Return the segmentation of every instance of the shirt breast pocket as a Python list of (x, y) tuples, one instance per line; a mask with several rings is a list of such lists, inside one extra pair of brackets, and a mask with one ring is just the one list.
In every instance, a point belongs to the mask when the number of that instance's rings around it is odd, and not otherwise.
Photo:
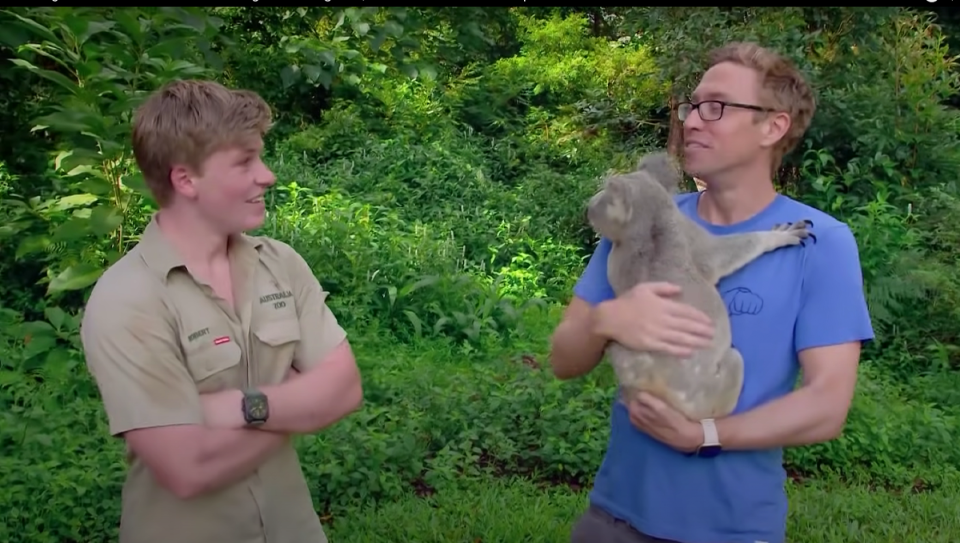
[(216, 392), (230, 388), (238, 388), (241, 384), (241, 350), (238, 344), (232, 340), (218, 345), (212, 344), (203, 345), (186, 351), (187, 365), (200, 393)]
[(253, 333), (257, 340), (256, 352), (258, 373), (263, 383), (276, 383), (281, 381), (288, 370), (292, 367), (297, 348), (301, 339), (299, 319), (294, 318), (284, 318), (263, 322), (256, 326)]

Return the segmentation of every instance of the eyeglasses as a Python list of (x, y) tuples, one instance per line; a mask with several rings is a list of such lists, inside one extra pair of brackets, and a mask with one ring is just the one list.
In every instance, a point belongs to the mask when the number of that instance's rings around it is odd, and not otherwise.
[(757, 111), (762, 112), (772, 112), (776, 110), (754, 105), (720, 101), (716, 100), (710, 100), (697, 103), (683, 102), (677, 104), (676, 109), (680, 122), (684, 122), (693, 110), (697, 110), (700, 116), (703, 121), (718, 121), (722, 116), (726, 107), (732, 107)]

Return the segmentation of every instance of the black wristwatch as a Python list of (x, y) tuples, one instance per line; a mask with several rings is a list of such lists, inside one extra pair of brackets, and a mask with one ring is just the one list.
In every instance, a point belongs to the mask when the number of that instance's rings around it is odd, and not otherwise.
[(257, 426), (266, 422), (269, 416), (269, 408), (267, 396), (258, 390), (254, 389), (243, 390), (242, 409), (245, 421), (249, 425)]

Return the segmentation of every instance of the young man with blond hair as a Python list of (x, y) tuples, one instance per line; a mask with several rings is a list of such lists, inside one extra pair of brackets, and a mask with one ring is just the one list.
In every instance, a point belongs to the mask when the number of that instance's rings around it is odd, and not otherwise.
[(88, 299), (81, 330), (86, 363), (101, 392), (112, 435), (124, 438), (131, 463), (123, 491), (119, 543), (317, 543), (326, 541), (290, 435), (316, 432), (345, 417), (362, 403), (361, 379), (345, 333), (325, 303), (326, 294), (304, 260), (287, 244), (265, 237), (248, 236), (243, 232), (259, 227), (265, 219), (264, 193), (276, 180), (261, 158), (263, 139), (271, 124), (271, 109), (258, 95), (207, 81), (175, 81), (152, 94), (135, 114), (132, 143), (137, 163), (159, 207), (137, 245), (104, 273)]
[[(828, 215), (776, 192), (771, 176), (785, 154), (799, 144), (815, 111), (814, 97), (802, 75), (786, 58), (752, 43), (736, 43), (713, 51), (706, 71), (690, 99), (677, 107), (683, 124), (685, 171), (705, 184), (705, 190), (676, 196), (676, 203), (687, 216), (716, 235), (766, 230), (777, 224), (811, 218), (818, 243), (769, 252), (718, 284), (732, 322), (733, 342), (744, 358), (745, 378), (734, 414), (716, 420), (690, 421), (654, 397), (642, 394), (625, 406), (614, 401), (609, 446), (590, 495), (590, 506), (572, 530), (572, 543), (784, 543), (787, 512), (782, 448), (827, 441), (841, 433), (853, 395), (862, 343), (874, 337), (864, 296), (857, 244), (848, 226)], [(617, 300), (605, 276), (610, 242), (602, 239), (575, 289), (575, 295), (552, 339), (551, 363), (558, 378), (569, 379), (586, 374), (599, 364), (606, 342), (613, 340), (638, 350), (652, 350), (684, 356), (705, 345), (714, 332), (708, 316), (673, 299), (680, 288), (667, 283), (641, 284)], [(799, 389), (793, 390), (800, 368), (805, 376)]]

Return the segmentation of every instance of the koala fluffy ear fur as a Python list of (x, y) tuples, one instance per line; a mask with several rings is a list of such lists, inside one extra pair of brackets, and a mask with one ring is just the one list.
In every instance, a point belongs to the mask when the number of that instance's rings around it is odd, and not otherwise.
[(671, 194), (676, 194), (680, 189), (683, 180), (681, 167), (677, 160), (666, 151), (662, 151), (646, 155), (642, 158), (637, 167), (637, 171), (643, 171), (647, 173), (655, 179)]
[(590, 200), (587, 211), (588, 220), (596, 232), (614, 242), (620, 241), (627, 226), (633, 215), (633, 206), (623, 179), (615, 178), (608, 179), (603, 189)]

